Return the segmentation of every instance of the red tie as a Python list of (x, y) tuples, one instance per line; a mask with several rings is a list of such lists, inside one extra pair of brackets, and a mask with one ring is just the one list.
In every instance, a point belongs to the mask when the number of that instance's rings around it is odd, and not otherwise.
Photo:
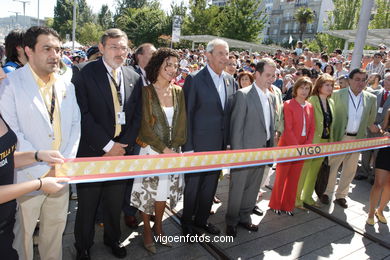
[(384, 101), (386, 101), (388, 96), (388, 91), (385, 91), (384, 97)]

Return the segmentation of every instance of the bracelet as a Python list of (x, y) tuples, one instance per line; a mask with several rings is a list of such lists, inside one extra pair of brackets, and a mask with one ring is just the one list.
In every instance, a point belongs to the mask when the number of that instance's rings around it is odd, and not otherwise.
[(43, 162), (43, 160), (41, 160), (38, 158), (38, 154), (39, 150), (35, 152), (34, 157), (37, 162)]
[(39, 188), (36, 190), (39, 191), (42, 187), (42, 182), (41, 178), (37, 178), (38, 181), (39, 179), (40, 183)]

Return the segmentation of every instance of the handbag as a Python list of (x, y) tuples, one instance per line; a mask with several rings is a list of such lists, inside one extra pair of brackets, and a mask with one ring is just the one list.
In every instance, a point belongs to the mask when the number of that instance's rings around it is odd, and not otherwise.
[(327, 158), (326, 156), (322, 163), (318, 173), (316, 182), (315, 187), (315, 191), (318, 197), (322, 197), (320, 196), (323, 195), (326, 189), (328, 182), (330, 168), (328, 160), (328, 156)]

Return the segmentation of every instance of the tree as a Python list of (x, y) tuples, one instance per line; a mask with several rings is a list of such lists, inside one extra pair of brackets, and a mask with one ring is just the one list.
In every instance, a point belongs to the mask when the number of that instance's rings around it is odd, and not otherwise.
[(126, 32), (129, 38), (135, 45), (139, 45), (146, 42), (149, 42), (157, 45), (159, 36), (163, 35), (163, 25), (167, 23), (167, 17), (165, 13), (160, 9), (153, 9), (149, 7), (138, 8), (140, 9), (131, 8), (125, 9), (122, 14), (116, 20), (116, 26)]
[(300, 40), (302, 40), (303, 33), (305, 32), (307, 25), (313, 22), (315, 17), (313, 10), (309, 8), (305, 7), (302, 7), (298, 8), (294, 15), (295, 19), (299, 22), (300, 34)]
[(104, 29), (108, 29), (112, 27), (113, 27), (113, 23), (112, 14), (108, 7), (108, 5), (102, 5), (102, 6), (98, 15), (98, 22), (100, 26)]
[(96, 44), (98, 43), (100, 38), (104, 31), (103, 31), (102, 27), (98, 24), (90, 22), (88, 22), (81, 27), (78, 34), (79, 34), (78, 38), (77, 38), (80, 43), (84, 45), (91, 44)]
[(376, 14), (374, 14), (374, 17), (369, 26), (370, 29), (381, 29), (390, 28), (390, 1), (388, 0), (377, 0), (376, 3)]
[(54, 8), (54, 15), (53, 28), (60, 34), (62, 38), (65, 38), (65, 35), (71, 33), (72, 29), (72, 22), (71, 24), (73, 13), (72, 15), (73, 5), (73, 1), (71, 0), (57, 0), (56, 6)]
[(77, 0), (78, 2), (78, 9), (77, 24), (78, 26), (82, 26), (87, 23), (92, 23), (96, 22), (96, 16), (93, 14), (92, 9), (87, 3), (86, 0)]
[(220, 13), (218, 17), (219, 23), (219, 35), (229, 38), (252, 42), (258, 42), (259, 36), (263, 29), (266, 21), (266, 15), (261, 11), (259, 11), (259, 6), (261, 2), (257, 0), (229, 0), (226, 5)]
[(189, 16), (184, 19), (183, 28), (182, 27), (183, 34), (195, 35), (199, 34), (203, 34), (218, 35), (218, 31), (217, 18), (220, 11), (220, 8), (214, 5), (207, 7), (207, 0), (189, 0), (189, 6), (190, 12)]

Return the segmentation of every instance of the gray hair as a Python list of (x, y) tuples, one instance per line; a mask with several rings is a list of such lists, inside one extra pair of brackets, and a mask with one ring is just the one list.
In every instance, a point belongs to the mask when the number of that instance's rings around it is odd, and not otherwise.
[(384, 75), (384, 79), (390, 78), (390, 72), (388, 72)]
[(207, 45), (206, 49), (207, 50), (205, 51), (210, 53), (214, 50), (215, 46), (221, 46), (219, 45), (225, 46), (228, 50), (229, 48), (228, 43), (225, 41), (221, 39), (217, 39), (219, 38), (211, 40)]

